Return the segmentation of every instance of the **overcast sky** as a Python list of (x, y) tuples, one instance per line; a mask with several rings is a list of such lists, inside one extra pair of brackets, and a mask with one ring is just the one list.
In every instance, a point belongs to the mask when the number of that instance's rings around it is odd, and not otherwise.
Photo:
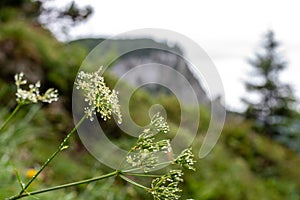
[[(195, 41), (199, 46), (203, 48), (213, 61), (218, 70), (224, 85), (226, 97), (226, 103), (229, 108), (236, 109), (240, 109), (243, 107), (240, 101), (241, 96), (245, 96), (245, 92), (242, 81), (249, 77), (248, 74), (251, 69), (246, 60), (253, 55), (261, 41), (263, 35), (270, 29), (274, 30), (277, 38), (282, 44), (282, 52), (289, 64), (287, 69), (282, 75), (282, 80), (293, 85), (297, 96), (300, 97), (300, 14), (299, 10), (300, 4), (299, 0), (288, 0), (284, 1), (268, 0), (254, 0), (250, 1), (232, 0), (204, 0), (188, 0), (184, 1), (168, 0), (153, 0), (149, 1), (137, 0), (129, 0), (125, 1), (109, 0), (104, 1), (92, 0), (80, 1), (75, 1), (80, 5), (91, 5), (94, 9), (94, 14), (88, 22), (72, 30), (71, 35), (73, 38), (86, 36), (110, 36), (119, 34), (124, 32), (142, 28), (159, 28), (166, 29), (177, 32), (186, 36)], [(59, 2), (61, 5), (68, 1), (64, 0)]]

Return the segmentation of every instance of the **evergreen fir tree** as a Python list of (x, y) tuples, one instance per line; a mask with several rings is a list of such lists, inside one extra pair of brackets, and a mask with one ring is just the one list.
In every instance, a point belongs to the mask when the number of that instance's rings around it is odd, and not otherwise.
[(291, 109), (295, 101), (290, 85), (282, 83), (279, 79), (279, 73), (286, 68), (287, 64), (278, 52), (279, 42), (275, 39), (273, 31), (268, 31), (262, 43), (262, 51), (256, 54), (256, 58), (251, 60), (248, 62), (252, 65), (254, 74), (253, 79), (245, 82), (245, 85), (248, 92), (258, 95), (258, 101), (252, 101), (247, 98), (241, 99), (246, 103), (247, 107), (245, 113), (245, 117), (254, 121), (255, 123), (254, 127), (256, 131), (262, 132), (272, 137), (275, 137), (289, 134), (287, 130), (289, 125), (293, 119), (295, 112)]

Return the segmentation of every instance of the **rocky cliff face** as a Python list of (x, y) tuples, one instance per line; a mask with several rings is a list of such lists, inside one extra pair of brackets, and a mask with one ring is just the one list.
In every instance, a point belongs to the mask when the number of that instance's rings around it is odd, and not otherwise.
[(176, 70), (179, 74), (184, 76), (191, 86), (195, 93), (199, 102), (206, 105), (209, 101), (205, 92), (199, 82), (194, 76), (190, 70), (184, 59), (177, 55), (169, 52), (155, 49), (144, 49), (131, 52), (126, 55), (122, 57), (111, 67), (111, 71), (116, 75), (121, 76), (128, 72), (135, 67), (141, 66), (141, 70), (132, 70), (131, 72), (130, 79), (126, 79), (131, 85), (135, 86), (140, 85), (145, 82), (151, 82), (158, 83), (163, 82), (166, 86), (164, 87), (159, 84), (151, 84), (146, 86), (145, 89), (146, 89), (154, 94), (160, 93), (164, 93), (168, 94), (172, 92), (168, 88), (176, 88), (177, 93), (184, 97), (183, 99), (185, 103), (191, 103), (190, 97), (187, 93), (187, 86), (179, 82), (177, 74), (164, 72), (159, 68), (164, 68), (164, 66), (170, 67)]
[[(127, 80), (131, 85), (136, 86), (151, 80), (155, 83), (161, 82), (161, 79), (167, 86), (176, 87), (180, 94), (185, 97), (184, 99), (185, 103), (190, 103), (190, 96), (185, 94), (187, 93), (187, 89), (185, 85), (180, 85), (180, 83), (177, 79), (176, 75), (163, 73), (159, 70), (157, 70), (158, 65), (170, 67), (174, 69), (180, 74), (184, 76), (191, 86), (196, 94), (199, 103), (205, 105), (209, 104), (209, 100), (202, 86), (195, 76), (194, 76), (185, 60), (180, 55), (182, 55), (182, 50), (177, 46), (170, 47), (165, 43), (159, 43), (150, 39), (130, 39), (125, 40), (116, 40), (109, 42), (110, 46), (119, 53), (124, 51), (128, 46), (132, 47), (137, 46), (154, 46), (158, 48), (145, 48), (132, 51), (121, 56), (114, 62), (110, 65), (111, 72), (120, 77), (134, 68), (139, 66), (148, 65), (141, 70), (134, 70), (130, 72), (130, 79)], [(163, 93), (168, 94), (172, 92), (166, 87), (156, 84), (150, 84), (144, 88), (154, 94)], [(90, 51), (98, 44), (104, 40), (102, 39), (85, 39), (75, 42), (85, 45)], [(105, 47), (109, 49), (111, 47)]]

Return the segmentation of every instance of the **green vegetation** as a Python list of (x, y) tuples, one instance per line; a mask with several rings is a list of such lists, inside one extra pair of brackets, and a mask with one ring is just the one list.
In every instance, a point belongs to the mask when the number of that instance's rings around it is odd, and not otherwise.
[[(221, 138), (213, 152), (207, 157), (196, 163), (197, 172), (192, 174), (186, 172), (183, 197), (199, 199), (255, 199), (259, 198), (266, 199), (295, 199), (299, 197), (300, 176), (298, 168), (300, 161), (298, 155), (268, 138), (251, 131), (251, 124), (244, 122), (238, 117), (231, 114), (228, 118)], [(17, 182), (15, 168), (19, 171), (21, 179), (25, 181), (29, 179), (27, 175), (29, 169), (36, 169), (43, 163), (44, 159), (53, 153), (62, 137), (61, 133), (57, 129), (58, 124), (51, 121), (52, 116), (47, 115), (53, 108), (46, 107), (41, 110), (39, 105), (27, 107), (12, 120), (13, 126), (9, 126), (5, 133), (1, 135), (1, 175), (2, 185), (0, 195), (1, 199), (11, 195), (20, 189)], [(73, 138), (70, 142), (70, 147), (57, 157), (29, 189), (35, 190), (51, 186), (101, 175), (111, 171), (106, 167), (102, 165), (88, 154), (77, 139)], [(44, 199), (50, 199), (54, 197), (62, 199), (98, 199), (110, 197), (114, 199), (148, 199), (149, 197), (146, 192), (128, 184), (120, 179), (111, 178), (107, 181), (101, 181), (78, 186), (49, 194), (42, 194), (37, 197)], [(209, 118), (204, 108), (202, 112), (201, 130), (194, 144), (194, 150), (197, 152), (202, 141)], [(178, 108), (169, 103), (166, 109), (171, 126), (171, 130), (176, 130), (177, 115), (170, 114)], [(119, 133), (120, 137), (114, 139), (117, 144), (127, 142), (132, 143), (135, 139), (126, 137)], [(135, 105), (150, 106), (152, 102), (147, 102), (140, 98), (133, 98)], [(9, 115), (6, 107), (1, 107), (1, 122)], [(173, 102), (172, 98), (164, 97), (162, 103)], [(138, 109), (131, 115), (141, 115)], [(141, 92), (141, 96), (145, 95), (149, 100), (147, 93)]]
[[(28, 182), (32, 175), (57, 148), (67, 132), (74, 127), (71, 112), (70, 95), (77, 70), (87, 53), (85, 49), (78, 44), (64, 44), (57, 41), (50, 32), (26, 19), (20, 20), (15, 18), (16, 9), (9, 8), (0, 11), (0, 125), (5, 121), (16, 105), (14, 93), (16, 89), (12, 82), (14, 74), (23, 71), (33, 83), (40, 79), (45, 87), (56, 87), (60, 92), (61, 96), (59, 101), (50, 105), (26, 105), (11, 119), (10, 123), (0, 135), (0, 199), (14, 195), (21, 189), (17, 179), (18, 173), (22, 182)], [(196, 172), (184, 171), (183, 199), (193, 198), (198, 200), (202, 200), (279, 199), (298, 200), (300, 195), (300, 159), (298, 154), (277, 142), (252, 129), (253, 122), (246, 120), (236, 114), (229, 113), (220, 139), (213, 151), (206, 157), (195, 164)], [(98, 176), (111, 172), (109, 168), (101, 164), (89, 154), (76, 135), (68, 141), (69, 148), (57, 156), (30, 187), (30, 191), (44, 188)], [(113, 177), (108, 179), (81, 185), (36, 196), (44, 200), (65, 199), (100, 199), (121, 200), (134, 199), (138, 200), (150, 198), (149, 194), (145, 191), (129, 184), (119, 177)], [(148, 110), (153, 104), (162, 104), (167, 112), (171, 135), (175, 133), (178, 128), (180, 120), (180, 110), (177, 99), (172, 96), (163, 96), (153, 97), (145, 91), (137, 90), (130, 101), (130, 109), (133, 119), (139, 124), (144, 125), (149, 123)], [(102, 125), (106, 133), (116, 145), (127, 147), (134, 145), (136, 139), (128, 136), (118, 129), (115, 123), (109, 121)], [(197, 155), (209, 124), (210, 114), (207, 108), (200, 108), (201, 119), (198, 134), (193, 144), (193, 151)], [(116, 81), (114, 77), (108, 74), (105, 80), (108, 81), (108, 86), (113, 86)], [(150, 182), (140, 178), (134, 178), (138, 182), (150, 186)], [(189, 135), (189, 127), (185, 126), (185, 132)], [(27, 197), (23, 199), (32, 199), (32, 197)], [(293, 129), (298, 131), (297, 127)]]
[[(54, 186), (36, 190), (28, 191), (53, 160), (63, 151), (69, 148), (68, 143), (72, 136), (84, 120), (89, 119), (93, 122), (97, 112), (105, 121), (110, 118), (112, 113), (116, 114), (118, 118), (118, 123), (122, 122), (119, 102), (116, 91), (109, 89), (101, 76), (101, 68), (95, 72), (89, 73), (81, 71), (78, 75), (75, 82), (76, 89), (82, 90), (85, 98), (88, 99), (88, 106), (84, 108), (84, 114), (72, 130), (68, 133), (55, 151), (45, 161), (37, 170), (33, 169), (28, 169), (26, 175), (29, 180), (25, 183), (18, 170), (14, 170), (16, 178), (21, 188), (20, 192), (8, 198), (12, 200), (44, 193), (63, 189), (93, 182), (112, 177), (119, 177), (125, 181), (144, 190), (152, 195), (154, 199), (158, 200), (163, 199), (177, 199), (181, 196), (177, 193), (183, 191), (178, 187), (180, 182), (184, 182), (182, 178), (183, 174), (182, 170), (176, 169), (170, 169), (163, 174), (159, 173), (151, 174), (150, 171), (161, 165), (169, 164), (195, 171), (194, 165), (195, 161), (193, 160), (194, 156), (191, 149), (185, 149), (178, 156), (174, 157), (171, 145), (169, 139), (156, 139), (156, 134), (162, 133), (166, 135), (170, 130), (168, 124), (162, 116), (158, 113), (152, 117), (149, 128), (144, 129), (139, 136), (137, 142), (129, 149), (124, 161), (119, 160), (120, 164), (120, 168), (106, 174), (78, 181), (72, 181), (71, 183), (59, 184)], [(16, 97), (17, 106), (15, 108), (4, 121), (0, 127), (0, 132), (5, 132), (9, 123), (24, 105), (36, 104), (40, 102), (49, 103), (58, 101), (58, 95), (57, 90), (50, 88), (42, 95), (39, 90), (41, 86), (39, 81), (34, 84), (29, 84), (28, 89), (22, 89), (27, 85), (27, 81), (22, 73), (15, 75), (15, 85), (17, 86)], [(145, 186), (128, 177), (141, 177), (153, 179), (150, 187)], [(138, 171), (143, 170), (143, 173), (133, 173)], [(172, 154), (172, 159), (167, 155)]]
[(258, 53), (256, 55), (255, 59), (250, 60), (250, 64), (252, 65), (253, 69), (252, 73), (256, 76), (245, 83), (246, 88), (250, 94), (257, 95), (255, 100), (248, 97), (243, 99), (247, 106), (245, 113), (245, 117), (248, 119), (253, 120), (254, 124), (253, 128), (258, 132), (262, 133), (271, 137), (296, 150), (300, 148), (293, 142), (298, 139), (298, 135), (299, 131), (293, 127), (298, 123), (298, 115), (295, 104), (296, 102), (291, 86), (280, 81), (280, 74), (287, 66), (286, 62), (282, 57), (279, 51), (279, 43), (275, 38), (273, 31), (269, 31), (266, 35), (262, 43), (262, 50)]

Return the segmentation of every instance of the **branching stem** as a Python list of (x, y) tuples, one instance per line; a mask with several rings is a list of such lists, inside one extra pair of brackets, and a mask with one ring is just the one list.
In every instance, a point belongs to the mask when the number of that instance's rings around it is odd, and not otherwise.
[(120, 171), (115, 171), (104, 175), (92, 178), (80, 181), (69, 183), (52, 187), (48, 188), (25, 193), (17, 195), (17, 196), (10, 197), (8, 200), (14, 200), (22, 198), (28, 196), (44, 193), (51, 191), (57, 190), (61, 189), (75, 186), (83, 184), (86, 184), (92, 182), (97, 181), (108, 178), (114, 176), (116, 176), (119, 172)]
[(39, 175), (45, 168), (65, 147), (65, 146), (69, 139), (77, 129), (87, 117), (87, 115), (84, 115), (76, 125), (68, 134), (62, 142), (58, 148), (47, 160), (38, 171), (29, 181), (20, 192), (19, 195), (21, 196), (31, 184)]

